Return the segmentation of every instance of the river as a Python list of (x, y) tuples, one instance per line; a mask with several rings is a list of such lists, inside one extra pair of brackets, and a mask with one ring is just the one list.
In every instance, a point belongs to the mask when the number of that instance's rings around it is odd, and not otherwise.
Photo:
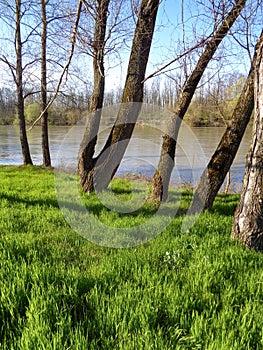
[[(214, 151), (224, 131), (224, 127), (189, 127), (184, 124), (180, 131), (177, 145), (176, 166), (171, 178), (173, 183), (184, 182), (195, 184), (197, 183), (202, 172)], [(131, 143), (130, 143), (118, 172), (119, 176), (128, 173), (138, 173), (148, 176), (152, 176), (157, 165), (159, 157), (163, 131), (161, 125), (138, 125), (135, 129)], [(54, 167), (59, 166), (63, 163), (72, 163), (73, 167), (77, 164), (77, 155), (80, 141), (84, 130), (83, 126), (77, 126), (71, 127), (63, 126), (52, 126), (49, 131), (51, 155)], [(17, 165), (22, 164), (21, 148), (19, 140), (19, 129), (15, 126), (0, 126), (0, 164), (8, 164)], [(231, 181), (232, 191), (239, 191), (243, 175), (246, 156), (250, 141), (251, 131), (247, 129), (237, 155), (231, 169)], [(40, 127), (34, 127), (28, 134), (31, 154), (34, 164), (40, 165), (42, 160), (41, 145), (41, 132)], [(105, 125), (100, 132), (97, 153), (102, 146), (109, 129)], [(64, 146), (60, 149), (61, 143)]]

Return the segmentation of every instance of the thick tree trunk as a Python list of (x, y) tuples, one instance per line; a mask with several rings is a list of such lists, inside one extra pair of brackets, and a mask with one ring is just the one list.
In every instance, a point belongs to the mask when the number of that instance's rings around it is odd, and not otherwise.
[(95, 189), (100, 190), (106, 188), (113, 177), (122, 159), (130, 139), (141, 108), (141, 103), (143, 99), (143, 83), (151, 45), (155, 24), (159, 4), (159, 0), (142, 0), (140, 10), (133, 40), (125, 85), (122, 99), (122, 103), (115, 123), (112, 129), (103, 149), (95, 160), (93, 158), (93, 167), (91, 171), (91, 176), (87, 179), (83, 189), (90, 192)]
[(97, 141), (97, 135), (99, 128), (101, 116), (101, 109), (103, 104), (105, 84), (104, 59), (104, 50), (106, 30), (109, 0), (100, 0), (98, 3), (97, 16), (95, 22), (93, 56), (93, 66), (94, 84), (90, 107), (90, 116), (87, 122), (85, 132), (80, 147), (78, 157), (78, 171), (80, 178), (80, 184), (84, 192), (91, 192), (93, 189), (93, 172), (94, 162), (93, 158)]
[(41, 107), (42, 111), (44, 111), (42, 118), (42, 146), (43, 162), (43, 166), (47, 167), (51, 167), (51, 160), (49, 146), (48, 123), (48, 111), (46, 110), (47, 104), (47, 77), (46, 58), (46, 54), (47, 32), (46, 7), (46, 0), (41, 0), (42, 24), (41, 49), (41, 102), (42, 100)]
[[(250, 72), (236, 106), (233, 112), (231, 122), (226, 129), (217, 147), (201, 177), (200, 181), (195, 192), (189, 212), (193, 214), (203, 212), (204, 210), (211, 209), (216, 195), (221, 187), (228, 172), (229, 171), (235, 157), (250, 118), (254, 107), (254, 69), (256, 58), (256, 53), (255, 53)], [(263, 41), (263, 35), (260, 40)]]
[(193, 72), (188, 79), (177, 104), (175, 108), (174, 115), (170, 123), (168, 124), (167, 133), (163, 138), (163, 142), (158, 168), (153, 179), (152, 198), (159, 201), (167, 199), (168, 193), (168, 187), (172, 171), (174, 166), (174, 162), (176, 142), (181, 122), (177, 119), (183, 119), (198, 84), (206, 68), (224, 37), (225, 37), (244, 7), (247, 0), (237, 0), (232, 9), (212, 38), (208, 43), (203, 53), (199, 59)]
[(21, 0), (16, 0), (16, 38), (15, 36), (16, 42), (16, 76), (17, 98), (17, 111), (19, 120), (20, 134), (20, 140), (22, 151), (23, 161), (24, 165), (28, 165), (33, 164), (31, 158), (29, 146), (27, 138), (26, 127), (24, 112), (24, 107), (23, 84), (23, 79), (22, 56), (22, 49), (21, 30), (20, 26), (21, 16)]
[(263, 251), (263, 42), (261, 41), (257, 51), (257, 62), (255, 68), (255, 111), (252, 141), (247, 158), (246, 167), (243, 182), (240, 200), (236, 211), (232, 231), (232, 237), (238, 238), (245, 246), (261, 251)]

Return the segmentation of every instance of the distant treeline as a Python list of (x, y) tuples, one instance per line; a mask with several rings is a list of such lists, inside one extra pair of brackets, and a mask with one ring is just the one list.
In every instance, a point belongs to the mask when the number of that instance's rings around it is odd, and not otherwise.
[[(190, 124), (197, 126), (217, 126), (224, 125), (230, 118), (245, 81), (245, 76), (235, 73), (227, 76), (224, 80), (205, 88), (198, 89), (185, 117)], [(73, 125), (87, 113), (89, 109), (91, 94), (90, 90), (84, 93), (78, 94), (74, 92), (59, 95), (48, 111), (50, 125)], [(167, 108), (172, 112), (180, 93), (180, 87), (173, 82), (165, 81), (164, 84), (159, 80), (155, 80), (150, 86), (146, 84), (144, 95), (144, 101), (145, 103)], [(16, 110), (16, 92), (9, 88), (3, 87), (0, 90), (0, 125), (13, 125), (18, 124), (18, 120)], [(38, 117), (41, 111), (39, 94), (29, 95), (25, 104), (25, 118), (28, 125), (32, 124)], [(120, 88), (114, 91), (105, 92), (104, 102), (104, 106), (110, 106), (121, 102), (122, 90)]]

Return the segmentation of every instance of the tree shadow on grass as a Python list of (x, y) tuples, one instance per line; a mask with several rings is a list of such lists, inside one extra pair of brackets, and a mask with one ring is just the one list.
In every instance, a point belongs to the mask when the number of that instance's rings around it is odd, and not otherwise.
[(10, 202), (10, 206), (11, 206), (17, 203), (22, 203), (26, 204), (30, 206), (34, 206), (36, 205), (52, 207), (57, 208), (59, 207), (58, 204), (57, 200), (52, 198), (40, 199), (31, 199), (21, 198), (20, 196), (11, 194), (4, 193), (0, 193), (0, 200), (4, 200), (4, 199)]
[(225, 216), (234, 216), (234, 215), (238, 202), (237, 200), (224, 199), (224, 201), (215, 201), (215, 202), (210, 212), (212, 213), (216, 213)]
[(216, 197), (215, 202), (219, 201), (225, 203), (233, 202), (237, 202), (239, 200), (240, 196), (239, 194), (230, 194), (218, 193)]
[(216, 203), (211, 210), (211, 213), (216, 213), (225, 216), (234, 216), (235, 211), (237, 206), (237, 203), (227, 204), (222, 204)]
[(143, 206), (137, 210), (130, 212), (121, 212), (119, 211), (117, 206), (114, 208), (109, 208), (100, 203), (96, 202), (98, 203), (87, 203), (86, 206), (87, 210), (91, 213), (99, 217), (105, 211), (109, 213), (112, 212), (118, 213), (119, 218), (124, 217), (136, 217), (139, 215), (146, 217), (149, 217), (153, 215), (157, 212), (159, 206), (155, 206), (150, 204), (148, 205), (147, 203)]
[[(141, 217), (149, 218), (156, 214), (158, 210), (162, 207), (161, 211), (165, 216), (165, 212), (166, 213), (175, 217), (181, 216), (186, 214), (190, 204), (192, 196), (192, 193), (177, 191), (173, 191), (169, 196), (169, 200), (161, 203), (157, 201), (153, 201), (150, 197), (146, 198), (142, 206), (136, 210), (124, 213), (121, 206), (121, 199), (118, 204), (111, 207), (108, 207), (101, 203), (98, 197), (94, 194), (90, 196), (83, 199), (86, 207), (88, 211), (95, 215), (100, 216), (105, 211), (109, 213), (112, 211), (118, 214), (119, 218), (132, 217), (134, 218), (140, 215)], [(125, 192), (121, 191), (116, 191), (116, 193), (121, 195)], [(130, 194), (129, 189), (125, 193)], [(141, 192), (139, 190), (135, 192)]]

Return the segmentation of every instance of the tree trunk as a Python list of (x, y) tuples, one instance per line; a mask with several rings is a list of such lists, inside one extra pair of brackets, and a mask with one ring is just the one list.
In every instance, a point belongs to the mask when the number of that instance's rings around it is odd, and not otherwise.
[(153, 181), (152, 196), (153, 199), (159, 201), (166, 200), (168, 195), (168, 187), (171, 175), (174, 165), (176, 142), (180, 126), (188, 107), (195, 92), (197, 86), (206, 68), (224, 37), (225, 37), (244, 7), (247, 0), (237, 0), (228, 15), (207, 45), (204, 52), (199, 59), (193, 72), (188, 79), (177, 104), (176, 105), (173, 117), (168, 125), (167, 132), (164, 136), (160, 158), (157, 170), (154, 175)]
[(101, 109), (103, 105), (105, 84), (104, 59), (104, 49), (108, 12), (109, 0), (100, 0), (98, 3), (97, 16), (95, 22), (93, 56), (93, 66), (94, 84), (90, 107), (91, 114), (87, 122), (85, 132), (80, 147), (78, 157), (78, 171), (80, 178), (80, 184), (84, 192), (90, 192), (93, 188), (93, 172), (94, 162), (93, 158), (97, 141), (97, 135), (99, 128), (101, 116)]
[(255, 112), (253, 130), (252, 141), (247, 158), (245, 173), (244, 175), (240, 200), (237, 208), (232, 229), (232, 237), (238, 238), (245, 246), (261, 251), (263, 251), (263, 41), (261, 40), (257, 50), (257, 61), (255, 67)]
[(41, 108), (44, 112), (42, 118), (42, 146), (43, 162), (43, 166), (47, 167), (51, 167), (51, 160), (49, 146), (48, 123), (48, 111), (46, 110), (47, 104), (47, 78), (46, 55), (47, 31), (46, 8), (46, 0), (40, 0), (41, 4), (42, 22), (41, 48)]
[(141, 103), (143, 99), (143, 83), (151, 45), (155, 24), (159, 4), (159, 0), (142, 0), (135, 31), (130, 57), (126, 79), (122, 100), (122, 104), (119, 111), (114, 125), (107, 140), (103, 149), (98, 156), (93, 161), (93, 167), (90, 173), (92, 175), (87, 178), (83, 187), (84, 191), (89, 192), (95, 190), (101, 190), (106, 188), (113, 177), (122, 159), (130, 139), (141, 108)]
[[(226, 129), (215, 151), (201, 177), (200, 181), (194, 194), (193, 201), (189, 210), (189, 213), (193, 214), (203, 212), (204, 210), (211, 209), (216, 195), (223, 183), (227, 173), (228, 173), (235, 157), (250, 118), (254, 107), (254, 68), (256, 60), (256, 50), (249, 74), (232, 116), (231, 122)], [(260, 40), (263, 41), (263, 34)]]
[(24, 112), (24, 107), (23, 84), (23, 78), (22, 55), (22, 50), (21, 29), (20, 27), (21, 23), (21, 0), (16, 0), (16, 34), (15, 38), (16, 42), (16, 79), (17, 101), (17, 111), (19, 120), (20, 134), (20, 140), (22, 151), (23, 161), (24, 165), (33, 164), (31, 158), (29, 146), (27, 138), (26, 127)]

